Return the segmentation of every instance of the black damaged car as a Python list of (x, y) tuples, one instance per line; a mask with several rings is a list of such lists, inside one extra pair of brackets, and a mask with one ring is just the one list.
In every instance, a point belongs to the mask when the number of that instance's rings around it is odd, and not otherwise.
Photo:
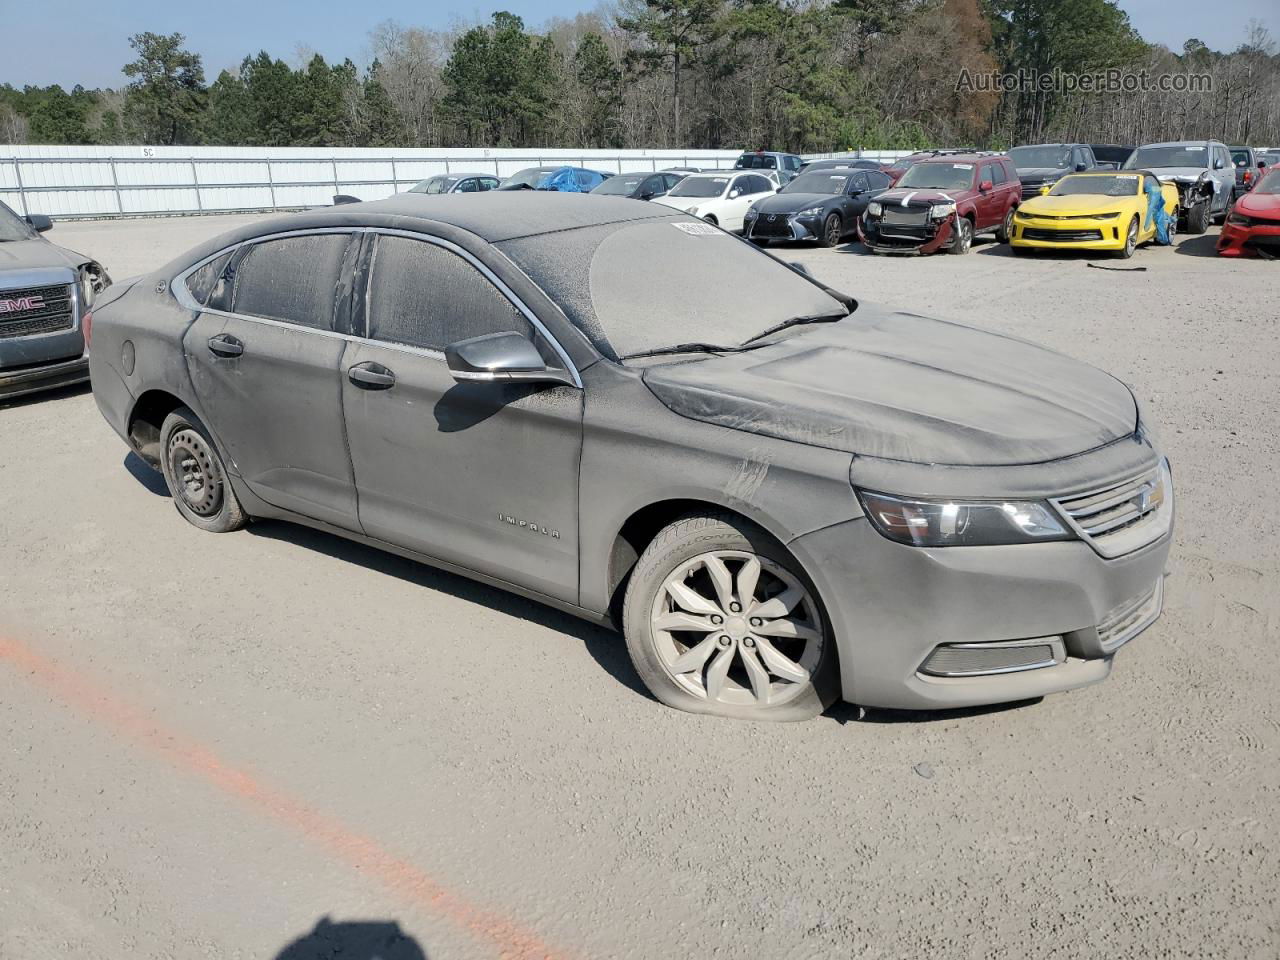
[(761, 247), (772, 241), (815, 241), (825, 247), (835, 246), (856, 232), (858, 219), (862, 216), (869, 201), (891, 185), (890, 176), (880, 171), (849, 168), (834, 168), (802, 173), (775, 194), (756, 201), (744, 217), (744, 236)]

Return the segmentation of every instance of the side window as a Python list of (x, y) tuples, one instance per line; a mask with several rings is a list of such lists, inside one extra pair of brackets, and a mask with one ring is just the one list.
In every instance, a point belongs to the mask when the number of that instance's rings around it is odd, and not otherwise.
[(786, 169), (793, 171), (798, 171), (800, 168), (800, 158), (796, 156), (788, 156), (786, 159)]
[(230, 281), (230, 310), (235, 313), (288, 322), (315, 329), (332, 330), (338, 282), (350, 235), (345, 234), (317, 234), (283, 238), (252, 244), (236, 266)]
[(480, 180), (480, 190), (485, 191), (496, 189), (500, 181), (495, 178), (487, 177)]
[(755, 183), (754, 188), (752, 192), (757, 193), (770, 193), (775, 191), (775, 184), (767, 178), (759, 176), (754, 177)]
[(859, 192), (864, 192), (871, 188), (866, 173), (859, 173), (849, 178), (846, 192), (851, 194)]
[(884, 189), (888, 187), (890, 180), (888, 175), (879, 171), (869, 171), (867, 175), (871, 190), (877, 190)]
[(189, 293), (198, 304), (204, 306), (212, 293), (222, 280), (222, 276), (232, 256), (234, 251), (230, 251), (206, 264), (188, 276), (186, 283)]
[(997, 165), (988, 163), (982, 165), (979, 178), (979, 182), (989, 181), (993, 183), (997, 183)]
[(588, 190), (592, 188), (595, 178), (593, 174), (585, 170), (578, 170), (574, 172), (578, 187), (583, 190)]
[(646, 179), (642, 193), (646, 192), (656, 195), (663, 193), (667, 188), (665, 185), (665, 179), (661, 176), (654, 176)]
[(479, 188), (477, 180), (474, 178), (468, 178), (463, 181), (458, 188), (458, 192), (477, 192)]
[(378, 239), (369, 280), (368, 334), (371, 339), (438, 351), (457, 341), (487, 334), (513, 331), (531, 335), (530, 325), (515, 307), (480, 271), (458, 254), (433, 243), (394, 236), (382, 236)]

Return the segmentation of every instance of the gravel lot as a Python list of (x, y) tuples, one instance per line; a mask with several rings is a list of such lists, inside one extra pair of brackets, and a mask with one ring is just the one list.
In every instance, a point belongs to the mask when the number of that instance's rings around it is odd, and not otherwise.
[[(810, 724), (754, 725), (676, 714), (641, 691), (618, 638), (546, 608), (325, 535), (271, 522), (228, 537), (197, 533), (168, 504), (161, 480), (129, 457), (83, 389), (0, 407), (0, 958), (273, 957), (324, 919), (393, 922), (430, 958), (605, 957), (1273, 957), (1280, 954), (1280, 707), (1276, 693), (1280, 511), (1280, 264), (1216, 260), (1212, 235), (1139, 252), (1127, 265), (1145, 272), (1102, 272), (1077, 255), (1020, 260), (988, 242), (965, 257), (874, 259), (857, 247), (784, 252), (827, 282), (864, 298), (1023, 335), (1107, 368), (1138, 389), (1174, 463), (1180, 515), (1163, 620), (1123, 651), (1108, 683), (1014, 708), (921, 715), (837, 709)], [(248, 217), (59, 224), (50, 238), (102, 259), (116, 278), (151, 269), (181, 250)], [(331, 957), (344, 928), (322, 929), (298, 956)]]

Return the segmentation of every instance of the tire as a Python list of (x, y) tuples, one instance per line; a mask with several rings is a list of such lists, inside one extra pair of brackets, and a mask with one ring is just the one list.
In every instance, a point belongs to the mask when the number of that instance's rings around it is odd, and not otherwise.
[(1204, 234), (1208, 229), (1210, 218), (1210, 201), (1205, 201), (1194, 205), (1187, 213), (1187, 233), (1194, 235)]
[[(662, 530), (646, 548), (634, 568), (625, 594), (622, 617), (626, 642), (634, 666), (648, 689), (660, 702), (679, 710), (744, 719), (789, 721), (809, 719), (821, 713), (839, 695), (838, 657), (830, 624), (813, 584), (783, 546), (760, 528), (736, 516), (724, 514), (692, 514), (681, 517)], [(769, 604), (778, 609), (762, 619), (751, 615)], [(740, 591), (749, 592), (752, 601), (742, 604)]]
[(718, 220), (715, 215), (710, 214), (703, 217), (704, 221), (714, 226), (718, 226)]
[(161, 428), (161, 461), (164, 478), (178, 512), (191, 524), (204, 531), (218, 533), (235, 531), (244, 527), (249, 520), (229, 483), (223, 462), (207, 430), (190, 409), (180, 406), (166, 417)]
[(963, 215), (956, 220), (956, 233), (947, 249), (950, 254), (963, 255), (968, 253), (972, 245), (974, 230), (973, 222)]
[(1139, 219), (1136, 215), (1130, 221), (1126, 235), (1125, 243), (1122, 249), (1117, 252), (1117, 257), (1121, 259), (1130, 259), (1133, 255), (1136, 249), (1139, 232)]
[(1007, 212), (1001, 226), (997, 230), (996, 237), (997, 243), (1008, 244), (1010, 241), (1015, 208), (1011, 207)]
[(826, 217), (823, 223), (822, 233), (818, 241), (819, 245), (826, 248), (838, 246), (843, 237), (843, 227), (840, 215), (835, 212)]

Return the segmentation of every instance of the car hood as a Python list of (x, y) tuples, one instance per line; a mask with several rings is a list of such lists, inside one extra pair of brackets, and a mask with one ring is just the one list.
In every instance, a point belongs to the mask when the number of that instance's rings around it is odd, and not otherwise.
[(1021, 182), (1042, 182), (1059, 179), (1067, 174), (1069, 170), (1062, 168), (1054, 168), (1018, 168), (1018, 176)]
[(0, 242), (0, 287), (9, 288), (41, 284), (68, 283), (75, 281), (78, 269), (88, 258), (39, 238), (23, 240)]
[(789, 194), (776, 194), (757, 201), (753, 204), (753, 208), (760, 213), (769, 214), (791, 213), (816, 206), (824, 205), (837, 198), (831, 195), (812, 193), (791, 193)]
[(1060, 196), (1037, 196), (1029, 198), (1022, 203), (1017, 210), (1024, 214), (1040, 214), (1054, 216), (1068, 216), (1084, 212), (1116, 208), (1123, 205), (1126, 201), (1138, 200), (1138, 196), (1122, 197), (1109, 196), (1104, 194), (1077, 194)]
[(1135, 433), (1138, 409), (1127, 386), (1096, 368), (1022, 340), (949, 322), (862, 305), (845, 320), (798, 329), (796, 334), (754, 350), (650, 366), (643, 371), (644, 382), (663, 404), (679, 415), (729, 428), (870, 457), (918, 463), (973, 466), (1039, 463), (1079, 454)]
[(1280, 218), (1280, 194), (1263, 194), (1251, 192), (1242, 196), (1235, 205), (1235, 211), (1244, 214), (1274, 218)]
[(1156, 168), (1145, 168), (1156, 175), (1158, 179), (1165, 180), (1194, 181), (1209, 176), (1208, 168), (1186, 167), (1158, 167)]
[(884, 205), (889, 205), (895, 203), (903, 204), (907, 202), (936, 203), (954, 202), (965, 197), (969, 193), (968, 189), (948, 191), (906, 187), (897, 187), (883, 191), (877, 195), (876, 199)]

